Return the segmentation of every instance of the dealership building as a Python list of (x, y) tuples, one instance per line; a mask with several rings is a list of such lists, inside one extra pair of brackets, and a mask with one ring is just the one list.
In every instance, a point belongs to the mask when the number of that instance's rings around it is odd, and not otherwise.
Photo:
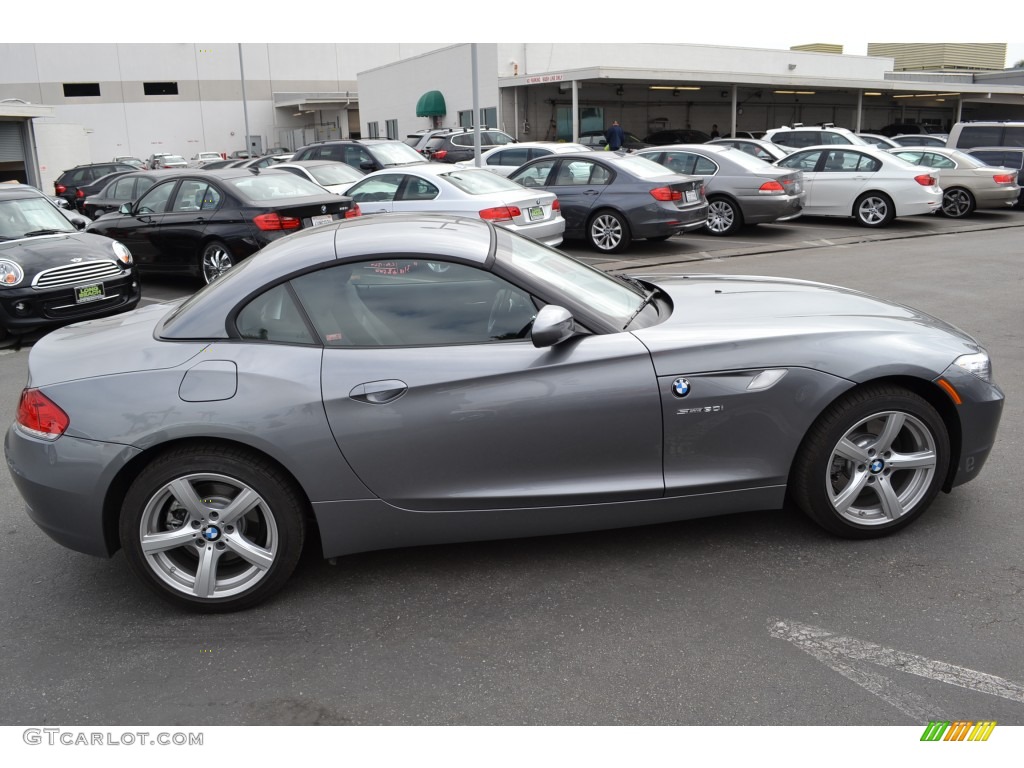
[(914, 123), (932, 131), (944, 131), (960, 119), (1024, 119), (1024, 70), (985, 69), (1000, 58), (989, 50), (941, 52), (957, 64), (920, 72), (897, 66), (901, 51), (885, 48), (887, 55), (845, 55), (826, 45), (784, 50), (682, 44), (584, 43), (492, 43), (436, 45), (422, 43), (66, 44), (0, 44), (0, 179), (18, 179), (46, 189), (62, 170), (77, 164), (165, 152), (190, 157), (200, 151), (261, 150), (338, 138), (401, 138), (427, 128), (484, 125), (499, 128), (521, 140), (568, 140), (616, 121), (638, 136), (667, 128), (693, 128), (708, 132), (761, 131), (782, 125), (828, 122), (864, 132), (894, 123)]

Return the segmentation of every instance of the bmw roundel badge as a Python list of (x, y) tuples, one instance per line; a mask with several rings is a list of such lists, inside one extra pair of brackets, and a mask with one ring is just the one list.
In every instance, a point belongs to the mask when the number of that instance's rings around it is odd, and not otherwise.
[(687, 396), (690, 391), (690, 385), (687, 379), (683, 378), (678, 378), (673, 382), (672, 391), (674, 395), (681, 398)]
[(327, 209), (327, 207), (326, 205), (322, 205), (321, 207), (321, 211), (322, 213), (326, 213)]

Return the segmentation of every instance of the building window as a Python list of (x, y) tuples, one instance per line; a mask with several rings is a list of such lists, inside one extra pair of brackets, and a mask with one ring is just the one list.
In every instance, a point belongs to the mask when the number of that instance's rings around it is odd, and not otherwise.
[(178, 95), (178, 82), (144, 82), (144, 95)]
[(368, 138), (379, 138), (379, 124), (376, 120), (367, 124), (368, 132)]
[(473, 119), (473, 114), (472, 110), (458, 111), (458, 123), (460, 127), (466, 128), (470, 128), (474, 127), (472, 117)]
[(63, 91), (65, 97), (82, 97), (101, 96), (99, 83), (63, 83)]
[(397, 119), (390, 119), (386, 121), (386, 135), (388, 139), (395, 140), (399, 138), (398, 131), (398, 123)]
[(490, 128), (494, 128), (497, 127), (497, 107), (492, 107), (490, 108), (485, 108), (480, 110), (481, 118), (481, 126), (486, 126)]

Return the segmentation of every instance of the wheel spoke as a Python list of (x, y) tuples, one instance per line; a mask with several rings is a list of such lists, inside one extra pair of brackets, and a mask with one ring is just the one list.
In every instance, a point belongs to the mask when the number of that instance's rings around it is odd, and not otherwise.
[(869, 473), (865, 471), (855, 471), (846, 486), (837, 494), (830, 494), (832, 503), (838, 512), (845, 513), (856, 499), (867, 484)]
[(887, 466), (891, 468), (893, 471), (911, 469), (930, 469), (935, 468), (937, 461), (937, 456), (932, 450), (919, 451), (921, 452), (902, 454), (904, 453), (893, 453), (886, 461)]
[(890, 450), (893, 442), (902, 429), (906, 421), (906, 414), (898, 413), (890, 413), (885, 418), (885, 425), (881, 433), (876, 440), (873, 447), (878, 451), (882, 452)]
[(188, 513), (190, 519), (199, 520), (205, 517), (208, 510), (201, 500), (189, 480), (185, 478), (179, 478), (174, 480), (168, 485), (168, 489), (174, 498)]
[(836, 447), (835, 453), (841, 457), (854, 462), (863, 463), (867, 463), (869, 459), (866, 449), (862, 448), (849, 440), (845, 436)]
[(876, 482), (872, 485), (879, 499), (882, 512), (888, 520), (893, 520), (903, 515), (905, 511), (899, 498), (888, 477), (882, 476), (876, 477)]
[(219, 522), (223, 525), (227, 525), (235, 523), (238, 519), (244, 516), (262, 502), (262, 498), (254, 491), (247, 487), (243, 487), (239, 492), (224, 509), (219, 511)]
[(274, 562), (274, 554), (270, 551), (256, 545), (238, 534), (224, 536), (224, 542), (229, 550), (261, 570), (268, 570)]
[(141, 543), (143, 553), (149, 555), (166, 551), (190, 544), (195, 540), (195, 531), (190, 527), (186, 525), (177, 530), (146, 534), (142, 536)]
[(199, 597), (209, 598), (213, 596), (216, 586), (216, 570), (221, 551), (211, 545), (206, 545), (199, 553), (199, 561), (193, 587), (193, 593)]

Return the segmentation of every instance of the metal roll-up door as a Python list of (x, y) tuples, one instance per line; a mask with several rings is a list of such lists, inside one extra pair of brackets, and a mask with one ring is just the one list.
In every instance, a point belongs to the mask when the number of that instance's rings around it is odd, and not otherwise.
[(0, 162), (21, 162), (25, 160), (24, 134), (21, 122), (7, 121), (0, 121)]

